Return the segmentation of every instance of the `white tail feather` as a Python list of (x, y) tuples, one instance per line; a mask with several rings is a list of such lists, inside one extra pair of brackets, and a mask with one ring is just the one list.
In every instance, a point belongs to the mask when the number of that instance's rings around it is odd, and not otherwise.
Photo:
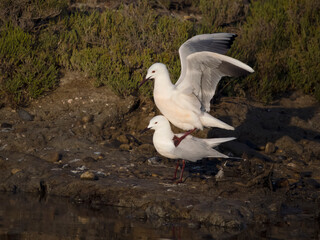
[(216, 138), (202, 139), (211, 147), (215, 147), (224, 142), (231, 141), (237, 139), (234, 137), (229, 137), (227, 138)]
[(234, 130), (234, 127), (231, 126), (223, 122), (218, 119), (215, 118), (209, 114), (204, 112), (200, 117), (200, 120), (203, 126), (208, 127), (216, 127), (225, 129), (230, 130)]

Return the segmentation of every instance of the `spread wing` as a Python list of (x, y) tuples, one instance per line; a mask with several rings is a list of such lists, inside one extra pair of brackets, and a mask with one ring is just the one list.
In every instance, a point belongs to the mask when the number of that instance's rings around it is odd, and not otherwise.
[(179, 54), (181, 62), (181, 73), (180, 77), (177, 82), (178, 83), (183, 80), (186, 73), (187, 57), (191, 54), (197, 52), (206, 51), (215, 52), (221, 54), (225, 54), (230, 48), (233, 42), (237, 35), (230, 33), (216, 33), (212, 34), (204, 34), (195, 36), (191, 38), (181, 45), (179, 49)]
[(199, 100), (206, 111), (210, 111), (210, 101), (214, 95), (217, 85), (223, 76), (236, 76), (234, 77), (245, 75), (254, 72), (252, 68), (245, 64), (233, 58), (213, 52), (204, 51), (200, 52), (193, 53), (187, 56), (186, 61), (186, 65), (185, 74), (184, 78), (179, 80), (176, 85), (177, 90), (183, 92), (187, 94), (193, 93)]

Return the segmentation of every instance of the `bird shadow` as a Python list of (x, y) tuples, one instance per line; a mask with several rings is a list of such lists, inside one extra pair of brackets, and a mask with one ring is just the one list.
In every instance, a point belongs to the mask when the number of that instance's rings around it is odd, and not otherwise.
[(218, 118), (228, 123), (236, 122), (241, 123), (232, 131), (228, 131), (221, 129), (213, 128), (208, 131), (207, 138), (228, 137), (232, 136), (238, 138), (234, 141), (221, 144), (239, 156), (246, 154), (266, 159), (270, 159), (264, 153), (264, 149), (267, 143), (273, 143), (277, 148), (277, 143), (285, 137), (293, 140), (286, 143), (286, 150), (294, 150), (300, 144), (303, 139), (313, 143), (320, 148), (320, 137), (319, 126), (320, 118), (319, 103), (312, 103), (302, 107), (298, 104), (294, 108), (295, 102), (293, 99), (289, 107), (279, 104), (263, 106), (256, 106), (243, 101), (236, 101), (232, 100), (227, 102), (231, 104), (229, 111), (234, 112), (228, 116)]

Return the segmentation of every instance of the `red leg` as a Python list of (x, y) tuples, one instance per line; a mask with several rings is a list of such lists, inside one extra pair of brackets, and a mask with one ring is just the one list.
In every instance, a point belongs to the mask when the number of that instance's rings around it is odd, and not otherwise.
[(174, 181), (177, 177), (176, 178), (178, 167), (179, 169), (180, 162), (181, 161), (177, 160), (177, 163), (174, 175), (173, 179)]
[(182, 160), (182, 167), (179, 180), (178, 179), (177, 183), (182, 183), (183, 181), (182, 180), (185, 166), (185, 160)]
[(197, 129), (195, 128), (192, 130), (190, 130), (184, 133), (184, 135), (179, 138), (175, 136), (174, 137), (173, 139), (175, 147), (176, 147), (180, 144), (183, 139), (192, 133)]

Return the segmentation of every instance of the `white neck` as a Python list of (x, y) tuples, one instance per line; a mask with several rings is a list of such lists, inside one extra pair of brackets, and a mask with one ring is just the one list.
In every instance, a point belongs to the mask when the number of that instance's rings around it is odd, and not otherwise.
[(171, 156), (167, 154), (170, 152), (175, 148), (173, 140), (174, 134), (171, 130), (169, 123), (168, 122), (168, 127), (164, 127), (160, 129), (155, 130), (154, 134), (153, 135), (153, 143), (157, 151), (162, 155), (168, 157), (170, 157)]
[(174, 86), (171, 81), (168, 70), (166, 68), (164, 72), (163, 70), (162, 73), (157, 76), (154, 81), (154, 94), (163, 94), (169, 91), (174, 88)]

